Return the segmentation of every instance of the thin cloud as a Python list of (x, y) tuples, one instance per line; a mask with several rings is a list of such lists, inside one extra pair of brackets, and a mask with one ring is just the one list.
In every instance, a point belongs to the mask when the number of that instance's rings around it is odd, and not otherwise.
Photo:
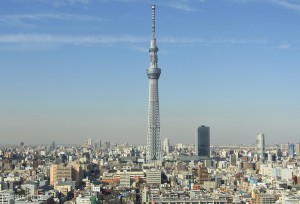
[(298, 1), (292, 0), (270, 0), (270, 2), (277, 5), (287, 9), (294, 10), (300, 12), (300, 4), (299, 0)]
[(298, 0), (225, 0), (223, 1), (227, 1), (231, 3), (257, 3), (270, 4), (281, 7), (282, 8), (296, 11), (300, 12), (300, 1)]
[(185, 11), (192, 11), (194, 10), (191, 5), (190, 5), (188, 0), (178, 0), (174, 1), (170, 1), (164, 4), (166, 5), (166, 6), (177, 9)]
[(192, 38), (181, 38), (167, 37), (163, 37), (158, 41), (161, 42), (165, 43), (182, 44), (266, 44), (267, 42), (267, 40), (263, 39), (210, 39)]
[(134, 45), (135, 46), (131, 46), (131, 48), (139, 52), (144, 53), (148, 53), (149, 52), (149, 48), (144, 46)]
[(100, 18), (88, 15), (76, 15), (65, 13), (40, 13), (36, 14), (32, 14), (12, 15), (6, 15), (0, 16), (0, 22), (1, 24), (5, 24), (11, 26), (24, 27), (33, 28), (36, 26), (33, 24), (29, 22), (39, 21), (52, 20), (75, 21), (84, 21), (82, 22), (89, 21), (98, 22), (105, 21), (101, 18)]
[(10, 34), (6, 35), (0, 35), (0, 43), (48, 43), (71, 44), (101, 44), (124, 43), (137, 43), (146, 42), (147, 39), (136, 36), (125, 35), (121, 36), (105, 36), (97, 35), (83, 36), (61, 35), (38, 34)]
[(266, 3), (271, 4), (282, 7), (283, 8), (300, 12), (300, 1), (298, 0), (231, 0), (232, 2), (237, 3)]
[(282, 49), (288, 49), (292, 46), (290, 44), (284, 43), (286, 44), (282, 44), (277, 47), (277, 48)]
[(84, 6), (84, 7), (90, 4), (96, 0), (7, 0), (10, 1), (15, 2), (21, 4), (36, 4), (36, 3), (48, 5), (49, 7), (49, 5), (57, 8), (61, 7), (70, 6)]
[[(100, 35), (61, 35), (39, 34), (10, 34), (4, 35), (0, 35), (0, 43), (3, 44), (31, 43), (38, 43), (42, 44), (53, 43), (62, 45), (67, 44), (79, 45), (86, 44), (106, 44), (127, 43), (136, 44), (141, 43), (145, 43), (149, 42), (150, 36), (146, 37), (131, 35), (110, 36)], [(189, 45), (198, 44), (204, 44), (208, 45), (219, 44), (266, 44), (268, 41), (261, 39), (211, 39), (189, 38), (163, 37), (161, 37), (158, 43), (181, 44), (191, 44)]]
[(55, 49), (59, 48), (61, 46), (60, 44), (52, 43), (23, 43), (5, 44), (1, 44), (0, 42), (0, 50), (5, 51), (39, 51)]
[(82, 4), (86, 4), (90, 3), (90, 0), (66, 0), (69, 2), (73, 4), (79, 4), (77, 3)]
[(160, 5), (165, 6), (179, 10), (190, 12), (191, 11), (195, 11), (195, 9), (194, 5), (197, 3), (203, 3), (207, 1), (208, 0), (167, 0), (169, 1), (161, 2), (160, 1)]
[(208, 1), (206, 0), (168, 0), (158, 1), (154, 2), (150, 0), (98, 0), (98, 2), (103, 2), (108, 3), (106, 2), (113, 1), (123, 3), (141, 3), (152, 4), (154, 3), (158, 5), (175, 9), (189, 12), (190, 11), (194, 11), (194, 4), (198, 3), (202, 3)]
[(54, 0), (53, 3), (54, 6), (57, 7), (63, 7), (69, 5), (87, 5), (91, 3), (91, 1), (89, 0)]
[(258, 2), (262, 2), (262, 0), (231, 0), (231, 2), (236, 3), (249, 3)]

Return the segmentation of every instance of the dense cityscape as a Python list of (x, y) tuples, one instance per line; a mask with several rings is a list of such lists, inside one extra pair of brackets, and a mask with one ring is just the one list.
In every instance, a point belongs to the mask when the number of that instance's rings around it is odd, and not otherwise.
[(257, 145), (241, 146), (209, 146), (209, 132), (200, 130), (209, 127), (200, 126), (197, 136), (199, 144), (197, 149), (195, 144), (189, 145), (181, 144), (171, 145), (168, 138), (164, 139), (162, 147), (162, 160), (158, 163), (146, 163), (146, 145), (114, 144), (110, 142), (88, 140), (82, 145), (58, 145), (54, 142), (50, 145), (30, 146), (22, 142), (17, 146), (2, 146), (0, 151), (1, 183), (0, 203), (130, 203), (199, 203), (203, 204), (212, 203), (224, 204), (231, 203), (299, 203), (299, 186), (300, 182), (299, 167), (300, 144), (271, 145), (265, 146), (265, 137), (262, 133), (253, 138)]
[(150, 57), (150, 67), (146, 70), (149, 81), (148, 120), (148, 127), (147, 138), (145, 130), (145, 144), (120, 144), (116, 141), (106, 141), (99, 139), (84, 138), (81, 145), (73, 145), (60, 144), (54, 141), (50, 144), (36, 145), (27, 144), (21, 140), (18, 145), (0, 145), (0, 204), (18, 204), (25, 203), (48, 204), (61, 203), (70, 204), (125, 203), (140, 204), (144, 203), (171, 204), (231, 204), (235, 203), (268, 204), (276, 203), (281, 204), (295, 204), (300, 203), (300, 143), (275, 144), (263, 133), (259, 133), (249, 140), (254, 142), (250, 145), (211, 145), (211, 128), (209, 124), (200, 124), (195, 129), (195, 144), (187, 144), (184, 137), (181, 143), (175, 144), (171, 138), (161, 137), (158, 86), (161, 70), (158, 66), (158, 48), (156, 44), (155, 28), (155, 6), (152, 4), (152, 34), (149, 51)]

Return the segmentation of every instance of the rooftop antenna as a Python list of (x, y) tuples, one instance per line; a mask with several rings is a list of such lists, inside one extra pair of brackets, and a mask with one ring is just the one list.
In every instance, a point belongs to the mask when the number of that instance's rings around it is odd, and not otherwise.
[(154, 40), (155, 36), (155, 5), (152, 5), (152, 37)]

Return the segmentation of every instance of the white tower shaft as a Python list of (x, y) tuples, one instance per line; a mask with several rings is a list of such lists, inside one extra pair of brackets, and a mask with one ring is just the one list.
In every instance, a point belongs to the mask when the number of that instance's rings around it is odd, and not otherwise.
[(155, 6), (152, 6), (152, 37), (149, 51), (150, 55), (150, 65), (147, 70), (147, 74), (149, 79), (149, 95), (148, 118), (148, 131), (147, 140), (146, 159), (148, 162), (152, 160), (161, 160), (161, 149), (160, 126), (159, 104), (158, 87), (158, 80), (160, 76), (161, 71), (157, 65), (157, 55), (158, 49), (156, 45), (155, 32)]

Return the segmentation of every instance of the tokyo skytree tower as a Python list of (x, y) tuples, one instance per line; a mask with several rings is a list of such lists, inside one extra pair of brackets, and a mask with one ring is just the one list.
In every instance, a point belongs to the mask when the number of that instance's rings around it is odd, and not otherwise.
[(157, 64), (157, 55), (158, 49), (156, 45), (155, 30), (155, 7), (156, 6), (152, 5), (152, 35), (150, 47), (149, 51), (150, 55), (150, 65), (148, 69), (147, 68), (147, 73), (149, 81), (149, 95), (148, 118), (148, 132), (147, 136), (146, 159), (147, 162), (155, 160), (161, 160), (161, 149), (160, 126), (159, 104), (158, 85), (158, 80), (160, 76), (161, 70)]

